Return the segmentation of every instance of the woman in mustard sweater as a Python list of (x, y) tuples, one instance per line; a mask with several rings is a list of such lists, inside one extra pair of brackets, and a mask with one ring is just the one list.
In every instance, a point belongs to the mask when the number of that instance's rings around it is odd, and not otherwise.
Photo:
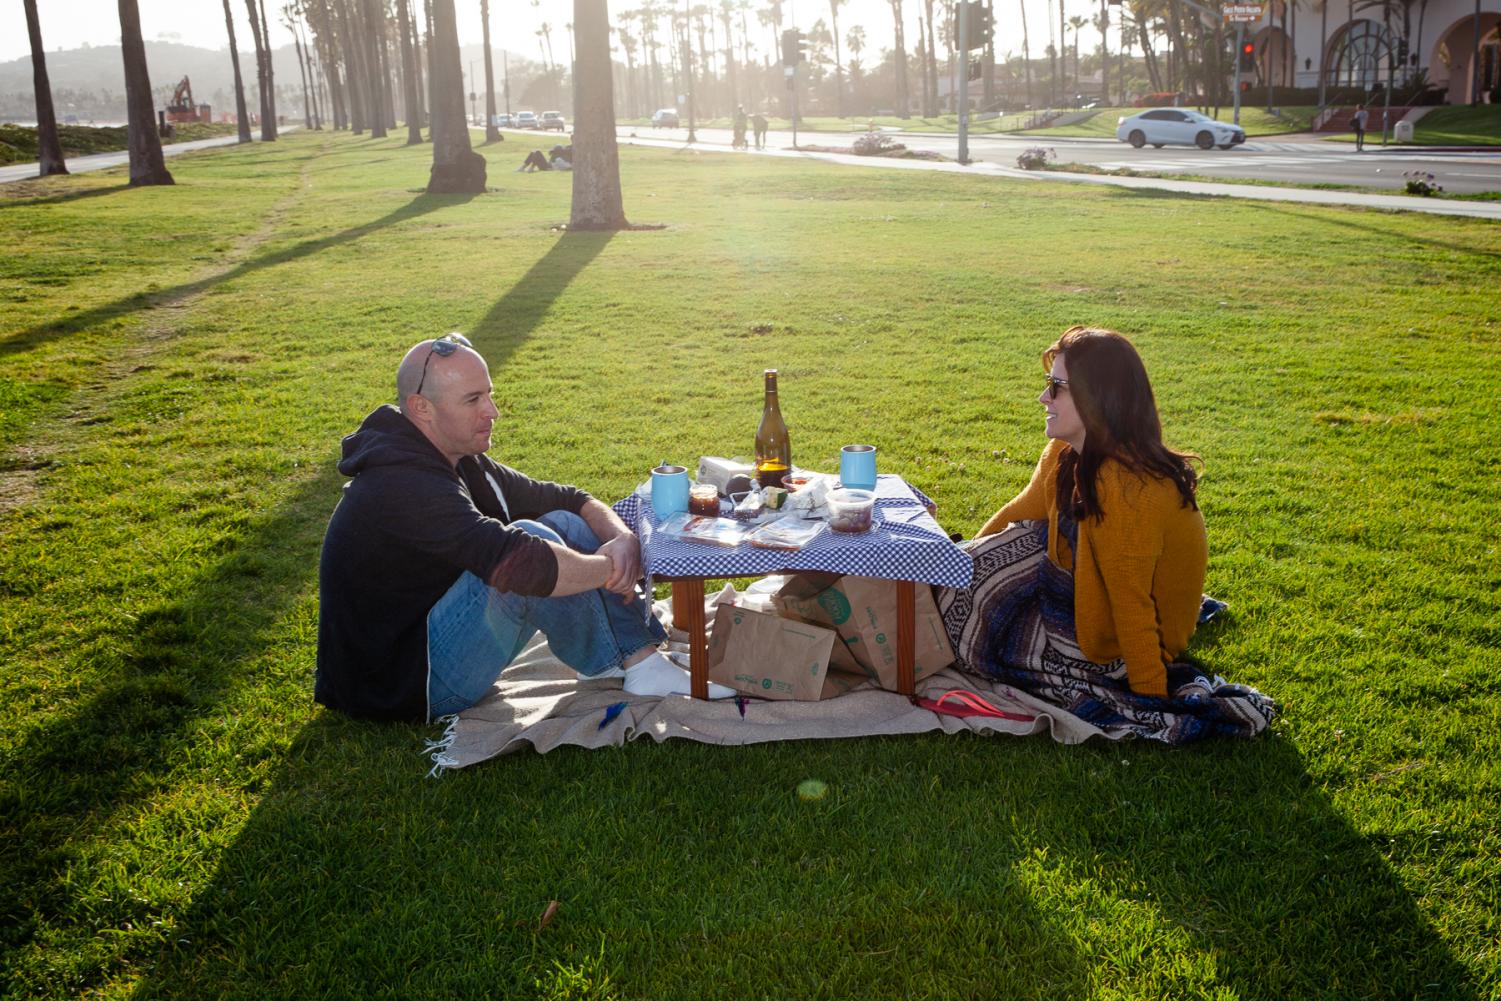
[(975, 560), (975, 579), (969, 589), (940, 591), (938, 602), (962, 666), (1025, 690), (1111, 732), (1127, 731), (1176, 743), (1215, 733), (1253, 734), (1265, 728), (1275, 710), (1270, 700), (1253, 690), (1207, 678), (1194, 667), (1179, 663), (1197, 624), (1207, 563), (1206, 527), (1196, 499), (1195, 456), (1170, 449), (1163, 442), (1154, 396), (1140, 357), (1126, 337), (1108, 330), (1075, 326), (1042, 354), (1048, 381), (1040, 397), (1050, 441), (1025, 489), (996, 513), (967, 546)]

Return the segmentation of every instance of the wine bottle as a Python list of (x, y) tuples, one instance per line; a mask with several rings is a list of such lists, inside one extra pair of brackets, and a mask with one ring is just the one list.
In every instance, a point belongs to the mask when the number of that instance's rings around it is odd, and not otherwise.
[(755, 463), (757, 479), (761, 486), (782, 486), (784, 477), (791, 467), (790, 443), (787, 428), (779, 409), (777, 383), (777, 369), (765, 370), (765, 396), (762, 416), (755, 438)]

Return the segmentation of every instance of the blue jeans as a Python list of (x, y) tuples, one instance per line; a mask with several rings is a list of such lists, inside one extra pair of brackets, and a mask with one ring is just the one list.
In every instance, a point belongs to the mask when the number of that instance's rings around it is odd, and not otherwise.
[[(486, 696), (496, 679), (539, 630), (545, 635), (555, 656), (587, 678), (621, 667), (624, 658), (644, 647), (654, 647), (666, 639), (666, 632), (640, 597), (627, 598), (599, 589), (564, 597), (537, 597), (497, 591), (469, 572), (464, 572), (428, 614), (428, 720), (466, 710)], [(581, 516), (562, 511), (549, 513), (537, 521), (519, 520), (512, 527), (581, 552), (594, 553), (601, 543)]]

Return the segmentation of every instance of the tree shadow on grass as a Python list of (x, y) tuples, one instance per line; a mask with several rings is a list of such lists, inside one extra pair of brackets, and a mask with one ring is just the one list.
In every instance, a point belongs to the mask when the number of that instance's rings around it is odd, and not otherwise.
[[(180, 930), (184, 942), (160, 956), (143, 996), (521, 997), (554, 996), (533, 986), (555, 969), (574, 971), (591, 986), (565, 996), (601, 998), (606, 974), (625, 997), (658, 999), (922, 997), (1085, 997), (1088, 977), (1060, 915), (1045, 914), (1025, 881), (1005, 867), (985, 869), (995, 856), (943, 850), (955, 840), (944, 810), (906, 810), (879, 800), (901, 745), (872, 756), (863, 742), (807, 742), (729, 749), (677, 741), (658, 746), (642, 740), (620, 753), (569, 748), (544, 756), (524, 753), (437, 781), (423, 781), (413, 732), (360, 733), (326, 715), (305, 727), (284, 771), (226, 855)], [(838, 776), (879, 818), (852, 832), (837, 801), (799, 803), (786, 777), (811, 773)], [(562, 905), (545, 930), (539, 921), (551, 899)], [(255, 969), (251, 956), (274, 957), (275, 969)], [(687, 775), (706, 776), (697, 791), (682, 785)], [(964, 840), (989, 841), (993, 832), (972, 830)]]
[[(524, 752), (434, 781), (422, 781), (416, 728), (378, 730), (325, 715), (305, 726), (280, 773), (155, 964), (143, 996), (535, 996), (537, 978), (556, 968), (581, 971), (595, 987), (607, 975), (624, 996), (651, 998), (777, 997), (1084, 998), (1106, 989), (1130, 996), (1478, 998), (1476, 989), (1388, 865), (1310, 781), (1298, 751), (1279, 739), (1179, 751), (1140, 745), (1069, 747), (958, 735), (728, 747), (637, 741), (621, 751), (564, 748), (544, 756)], [(792, 783), (811, 774), (830, 779), (827, 802), (797, 804)], [(1031, 790), (993, 777), (1030, 769)], [(547, 929), (538, 928), (549, 899), (563, 904)]]
[[(1098, 750), (1102, 776), (1068, 776), (1036, 806), (1038, 823), (1047, 829), (1055, 851), (1107, 872), (1137, 904), (1186, 931), (1197, 950), (1213, 957), (1219, 980), (1244, 998), (1326, 997), (1471, 999), (1480, 997), (1469, 976), (1368, 836), (1362, 836), (1315, 785), (1297, 748), (1275, 736), (1242, 745), (1178, 750), (1130, 745)], [(1102, 808), (1084, 823), (1062, 803), (1097, 802)]]
[[(106, 831), (114, 817), (177, 787), (175, 775), (196, 738), (195, 731), (233, 700), (236, 690), (262, 684), (248, 673), (259, 664), (269, 636), (306, 596), (314, 578), (323, 530), (343, 479), (331, 463), (240, 540), (226, 542), (228, 556), (209, 566), (177, 596), (138, 616), (129, 635), (104, 640), (86, 654), (92, 691), (24, 736), (0, 763), (0, 815), (5, 818), (6, 838), (0, 844), (0, 866), (7, 892), (0, 899), (0, 970), (11, 971), (21, 953), (37, 949), (37, 936), (75, 926), (73, 873), (81, 848)], [(491, 329), (478, 342), (497, 372), (537, 326), (550, 304), (605, 246), (609, 236), (571, 234), (561, 238), (493, 308)], [(104, 928), (143, 922), (144, 901), (92, 901), (89, 919)], [(313, 733), (358, 731), (360, 725), (320, 718)], [(401, 217), (409, 218), (455, 199), (423, 197)], [(395, 214), (337, 238), (350, 239), (397, 220)], [(331, 244), (328, 240), (293, 248), (301, 256)], [(306, 690), (310, 692), (314, 650), (308, 648)], [(330, 448), (344, 429), (330, 432)]]
[(167, 289), (139, 293), (68, 315), (17, 333), (0, 344), (0, 357), (23, 353), (49, 341), (64, 337), (103, 322), (130, 315), (142, 309), (170, 305), (246, 275), (268, 268), (299, 261), (323, 251), (356, 241), (385, 228), (470, 201), (472, 195), (434, 195), (420, 194), (405, 205), (380, 218), (326, 237), (309, 240), (262, 255), (223, 271)]
[(6, 190), (0, 187), (0, 204), (9, 207), (28, 207), (63, 204), (101, 196), (120, 194), (131, 190), (128, 183), (87, 188), (52, 194), (39, 194), (35, 197), (29, 197), (25, 190)]

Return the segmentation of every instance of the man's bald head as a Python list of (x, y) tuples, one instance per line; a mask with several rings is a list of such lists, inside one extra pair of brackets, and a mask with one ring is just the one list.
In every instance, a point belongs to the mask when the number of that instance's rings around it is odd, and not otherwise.
[(467, 338), (455, 332), (438, 338), (421, 341), (408, 350), (398, 367), (396, 382), (399, 406), (405, 411), (409, 397), (420, 392), (431, 399), (438, 400), (447, 381), (443, 376), (460, 356), (472, 356), (484, 364), (482, 357), (470, 347)]

